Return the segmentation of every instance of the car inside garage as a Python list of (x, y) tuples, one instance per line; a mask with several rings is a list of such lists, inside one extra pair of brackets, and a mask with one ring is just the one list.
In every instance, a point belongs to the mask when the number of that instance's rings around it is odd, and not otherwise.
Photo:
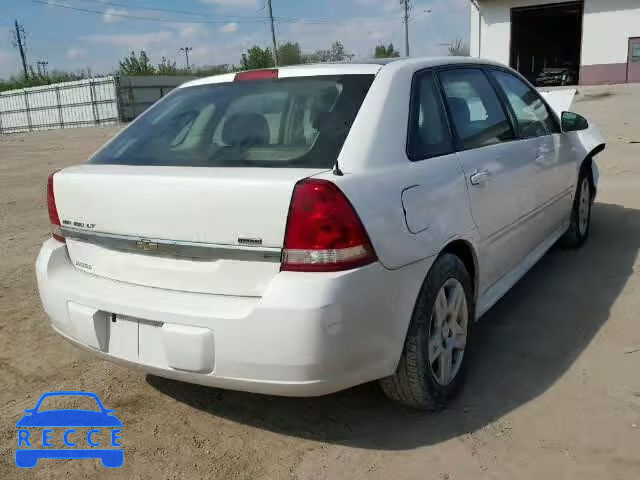
[(517, 70), (533, 83), (539, 86), (575, 85), (579, 83), (579, 72), (582, 38), (583, 0), (511, 9), (511, 36), (510, 59), (511, 67)]

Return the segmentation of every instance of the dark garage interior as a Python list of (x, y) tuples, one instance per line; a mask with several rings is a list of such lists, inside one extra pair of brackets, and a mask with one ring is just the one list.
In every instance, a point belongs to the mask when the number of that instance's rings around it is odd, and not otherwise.
[(575, 1), (530, 7), (511, 9), (511, 48), (510, 59), (511, 65), (533, 83), (538, 85), (569, 84), (578, 84), (582, 36), (583, 1)]

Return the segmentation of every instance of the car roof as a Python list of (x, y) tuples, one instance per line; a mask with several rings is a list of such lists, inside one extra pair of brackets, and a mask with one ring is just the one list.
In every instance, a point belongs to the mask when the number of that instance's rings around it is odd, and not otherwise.
[[(408, 68), (423, 69), (450, 65), (471, 64), (504, 66), (493, 61), (468, 57), (449, 57), (404, 57), (385, 59), (368, 59), (345, 62), (333, 62), (277, 67), (279, 78), (287, 78), (309, 76), (336, 75), (365, 74), (375, 75), (382, 69), (399, 69)], [(237, 72), (232, 72), (198, 79), (182, 84), (179, 88), (210, 84), (233, 82)]]

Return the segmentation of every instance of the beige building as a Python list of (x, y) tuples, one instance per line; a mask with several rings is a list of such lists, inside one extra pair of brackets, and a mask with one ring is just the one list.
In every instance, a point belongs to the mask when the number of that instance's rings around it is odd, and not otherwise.
[(575, 72), (576, 81), (584, 85), (595, 84), (640, 82), (640, 0), (581, 0), (577, 1), (555, 0), (471, 0), (471, 51), (472, 55), (496, 60), (514, 67), (533, 82), (545, 68), (569, 67)]

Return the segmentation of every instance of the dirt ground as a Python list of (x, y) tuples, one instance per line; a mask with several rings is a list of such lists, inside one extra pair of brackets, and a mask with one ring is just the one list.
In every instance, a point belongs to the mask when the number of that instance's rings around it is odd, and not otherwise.
[[(48, 326), (38, 298), (33, 265), (40, 245), (49, 230), (44, 191), (46, 176), (51, 170), (82, 162), (117, 129), (79, 129), (0, 137), (0, 478), (98, 478), (335, 479), (455, 479), (608, 480), (640, 478), (640, 266), (640, 85), (582, 90), (573, 107), (603, 127), (610, 146), (598, 159), (602, 174), (600, 196), (593, 212), (592, 238), (581, 251), (552, 250), (478, 325), (466, 388), (447, 410), (439, 414), (422, 414), (395, 407), (370, 385), (316, 399), (287, 399), (211, 389), (158, 378), (92, 358), (58, 338)], [(96, 460), (41, 460), (34, 470), (18, 470), (13, 459), (17, 441), (16, 422), (44, 391), (81, 390), (96, 392), (123, 422), (124, 467), (108, 471)]]

